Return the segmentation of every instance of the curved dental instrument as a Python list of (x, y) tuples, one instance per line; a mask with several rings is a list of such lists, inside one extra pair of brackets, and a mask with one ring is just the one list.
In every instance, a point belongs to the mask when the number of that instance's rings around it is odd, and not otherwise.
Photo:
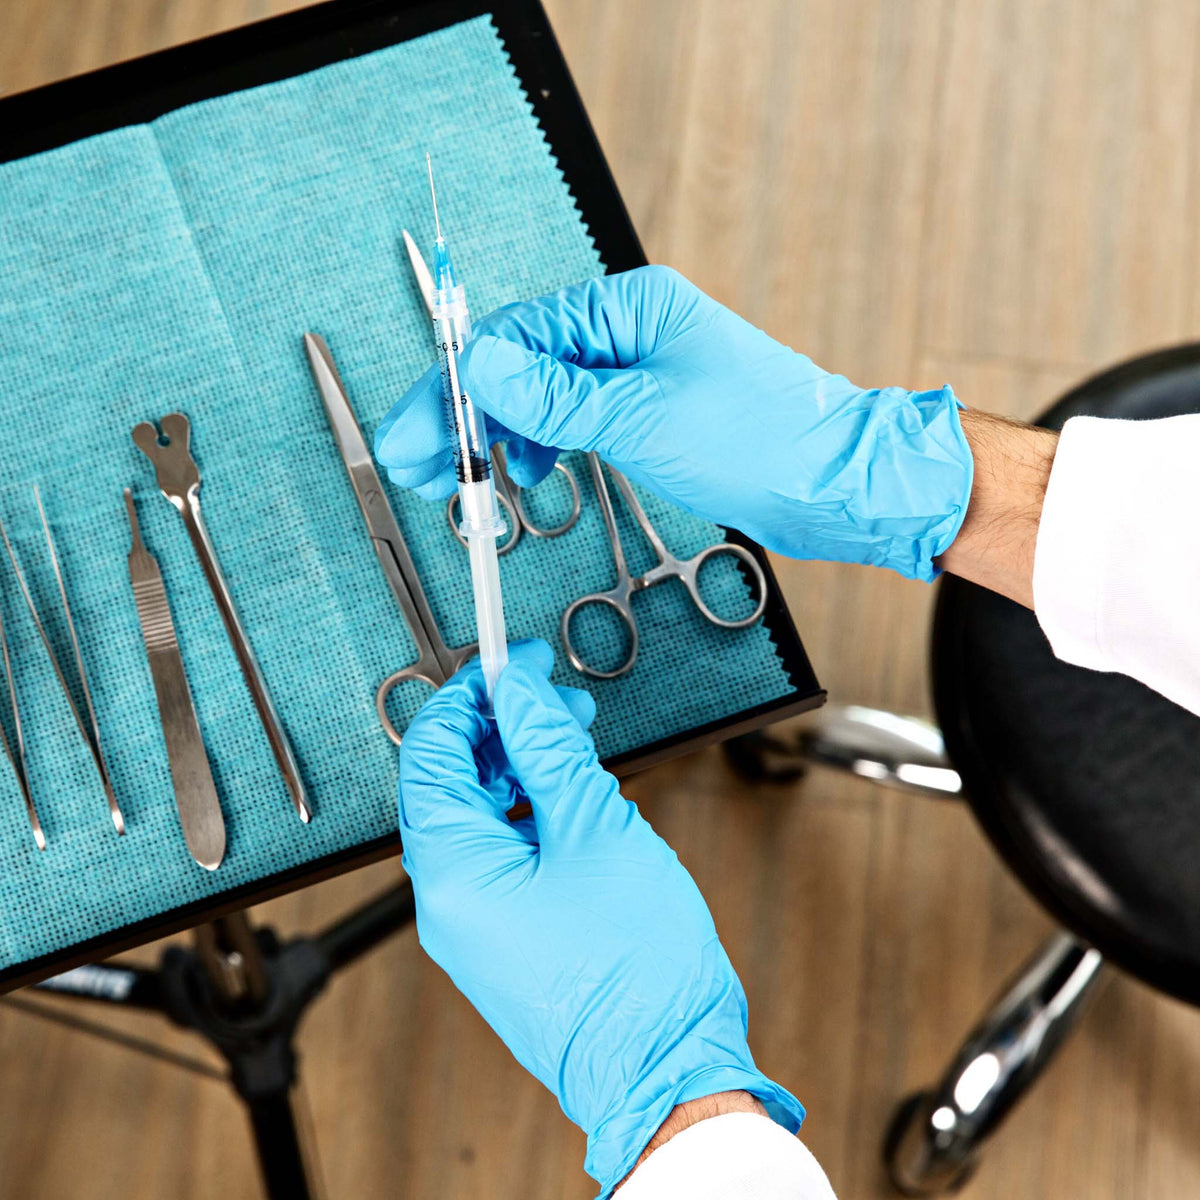
[(159, 565), (142, 541), (131, 489), (125, 488), (123, 494), (133, 540), (128, 558), (130, 579), (156, 695), (178, 814), (186, 845), (197, 863), (209, 871), (216, 870), (223, 858), (226, 844), (225, 826), (203, 739), (200, 731)]
[(417, 647), (416, 662), (386, 677), (376, 692), (376, 708), (381, 724), (391, 740), (399, 746), (401, 739), (386, 711), (386, 699), (394, 686), (408, 680), (419, 680), (437, 689), (477, 651), (475, 644), (454, 650), (447, 647), (437, 626), (417, 572), (392, 511), (329, 349), (320, 336), (305, 332), (303, 340), (309, 363), (381, 568)]
[(132, 439), (154, 465), (159, 489), (180, 514), (217, 605), (275, 759), (299, 818), (306, 823), (311, 820), (312, 811), (293, 750), (237, 612), (213, 545), (202, 519), (199, 498), (201, 479), (199, 470), (190, 452), (190, 422), (182, 413), (172, 413), (160, 419), (161, 433), (153, 423), (143, 422), (132, 430)]

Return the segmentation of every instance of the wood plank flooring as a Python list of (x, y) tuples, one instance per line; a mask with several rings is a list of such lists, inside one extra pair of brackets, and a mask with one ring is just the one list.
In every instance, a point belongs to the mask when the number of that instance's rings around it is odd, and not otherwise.
[[(650, 258), (677, 266), (715, 296), (827, 367), (866, 384), (953, 385), (968, 404), (1029, 418), (1080, 377), (1132, 352), (1200, 335), (1200, 240), (1195, 233), (1200, 177), (1200, 8), (1185, 0), (550, 0), (547, 8)], [(626, 789), (675, 847), (702, 887), (749, 996), (752, 1046), (761, 1065), (798, 1093), (811, 1110), (804, 1133), (844, 1200), (887, 1197), (877, 1146), (894, 1103), (934, 1077), (990, 996), (1052, 926), (1008, 876), (962, 809), (881, 792), (865, 782), (816, 773), (792, 786), (746, 787), (714, 749), (632, 779)], [(330, 1198), (400, 1196), (428, 1200), (558, 1200), (595, 1194), (582, 1170), (583, 1140), (422, 953), (411, 930), (338, 979), (313, 1009), (301, 1036), (304, 1077)], [(250, 1200), (258, 1195), (249, 1139), (236, 1104), (220, 1085), (0, 1007), (0, 1197), (39, 1200)], [(1200, 1014), (1116, 978), (1050, 1073), (993, 1143), (965, 1200), (1186, 1200), (1200, 1194)], [(819, 675), (835, 699), (928, 712), (926, 665), (931, 590), (872, 570), (778, 561), (778, 572)], [(0, 0), (0, 92), (11, 92), (291, 8), (291, 0)], [(268, 905), (257, 914), (286, 931), (311, 929), (391, 883), (399, 868), (389, 862)], [(112, 1015), (113, 1025), (184, 1053), (204, 1055), (186, 1036), (141, 1018)]]

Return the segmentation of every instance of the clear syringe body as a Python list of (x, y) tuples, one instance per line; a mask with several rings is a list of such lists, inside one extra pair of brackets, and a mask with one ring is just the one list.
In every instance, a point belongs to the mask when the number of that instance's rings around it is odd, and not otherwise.
[(456, 283), (445, 241), (439, 237), (435, 249), (432, 319), (439, 359), (448, 432), (454, 461), (461, 508), (460, 532), (468, 545), (481, 664), (490, 708), (497, 679), (507, 662), (507, 646), (496, 543), (506, 530), (498, 505), (483, 414), (477, 410), (463, 387), (459, 358), (470, 336), (470, 319), (463, 287)]

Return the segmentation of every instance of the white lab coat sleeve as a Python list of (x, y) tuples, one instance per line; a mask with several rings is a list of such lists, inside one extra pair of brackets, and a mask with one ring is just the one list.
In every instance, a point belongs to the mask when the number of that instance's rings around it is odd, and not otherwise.
[(1194, 713), (1200, 714), (1200, 413), (1144, 422), (1075, 417), (1063, 427), (1051, 472), (1037, 536), (1033, 581), (1035, 613), (1057, 658), (1098, 671), (1119, 672), (1135, 678)]
[(613, 1200), (837, 1200), (817, 1160), (799, 1140), (769, 1118), (751, 1113), (730, 1113), (703, 1120), (676, 1135), (650, 1155), (615, 1194)]

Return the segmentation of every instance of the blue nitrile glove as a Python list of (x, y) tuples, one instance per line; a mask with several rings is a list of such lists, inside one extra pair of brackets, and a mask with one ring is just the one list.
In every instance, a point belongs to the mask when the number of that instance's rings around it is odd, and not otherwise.
[[(547, 680), (554, 659), (546, 642), (517, 643), (495, 689), (495, 722), (484, 718), (485, 690), (479, 665), (469, 665), (431, 698), (409, 726), (400, 751), (400, 825), (405, 865), (414, 883), (419, 940), (528, 1070), (556, 1094), (566, 1115), (589, 1135), (586, 1167), (606, 1194), (623, 1179), (676, 1103), (742, 1089), (758, 1097), (773, 1118), (794, 1133), (804, 1114), (797, 1100), (757, 1071), (746, 1042), (746, 1000), (700, 892), (674, 853), (620, 793), (616, 779), (599, 766), (587, 727), (595, 710), (585, 693), (552, 687)], [(534, 815), (514, 824), (504, 817), (514, 799), (529, 799)]]
[[(517, 484), (532, 485), (552, 467), (557, 448), (594, 450), (637, 482), (689, 511), (742, 530), (771, 548), (797, 558), (848, 561), (889, 567), (907, 576), (930, 580), (936, 573), (932, 561), (953, 542), (966, 511), (974, 468), (950, 387), (922, 393), (893, 388), (865, 390), (825, 371), (712, 300), (673, 270), (656, 266), (587, 281), (539, 299), (502, 308), (479, 322), (461, 363), (466, 390), (489, 415), (491, 440), (507, 440), (509, 469)], [(443, 499), (455, 488), (439, 376), (434, 367), (391, 410), (376, 435), (375, 452), (395, 483)]]

